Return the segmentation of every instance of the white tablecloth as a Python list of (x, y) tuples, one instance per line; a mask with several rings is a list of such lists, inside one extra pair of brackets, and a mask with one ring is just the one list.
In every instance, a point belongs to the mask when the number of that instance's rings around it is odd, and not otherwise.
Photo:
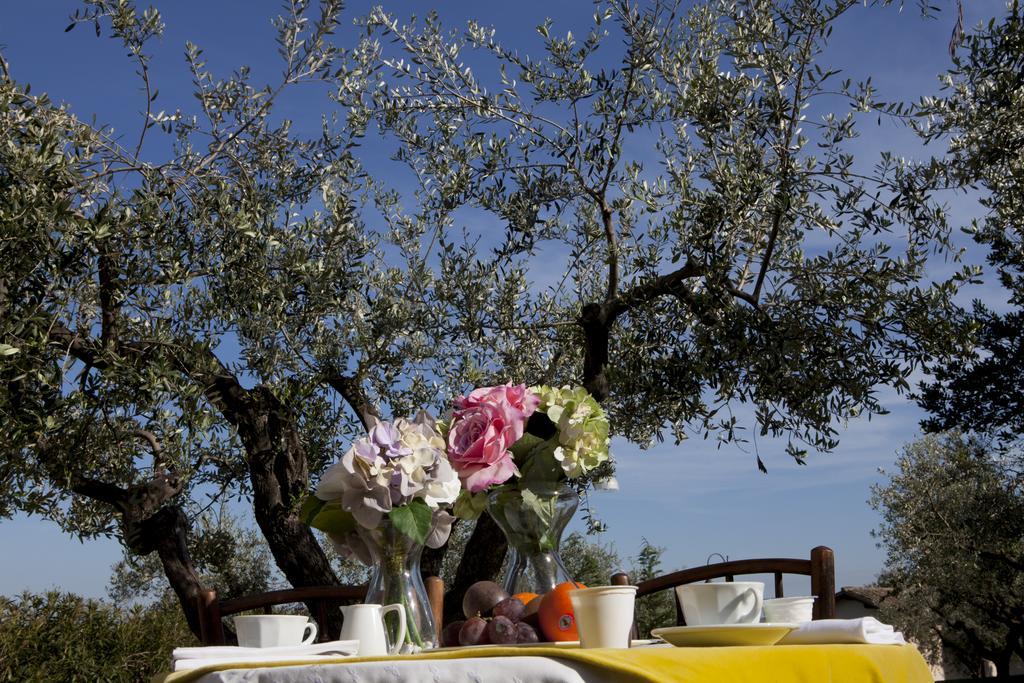
[(396, 661), (353, 663), (342, 666), (312, 665), (258, 669), (226, 670), (205, 675), (196, 683), (394, 683), (398, 681), (408, 683), (615, 683), (607, 674), (589, 666), (551, 658), (522, 656), (511, 658), (475, 658), (429, 661)]

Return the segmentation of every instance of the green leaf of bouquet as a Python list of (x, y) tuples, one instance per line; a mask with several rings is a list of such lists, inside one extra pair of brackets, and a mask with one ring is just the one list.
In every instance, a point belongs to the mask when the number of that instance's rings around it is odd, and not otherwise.
[(532, 490), (525, 488), (521, 490), (521, 494), (524, 506), (533, 511), (537, 515), (543, 526), (550, 525), (554, 518), (556, 499), (554, 496), (539, 496)]
[(525, 455), (522, 461), (518, 463), (520, 471), (520, 481), (529, 484), (534, 484), (544, 482), (555, 482), (563, 478), (563, 471), (560, 464), (554, 457), (554, 450), (558, 445), (558, 435), (546, 440), (535, 440), (530, 449)]
[(307, 525), (312, 525), (312, 521), (325, 504), (325, 501), (321, 500), (312, 494), (307, 494), (303, 500), (298, 513), (300, 520)]
[(517, 464), (521, 466), (526, 463), (530, 455), (536, 446), (544, 442), (544, 439), (525, 431), (521, 438), (514, 443), (510, 449)]
[(312, 527), (328, 533), (346, 535), (354, 531), (356, 527), (356, 521), (352, 514), (341, 508), (340, 504), (334, 503), (328, 503), (323, 505), (313, 518), (309, 525)]
[(424, 543), (429, 535), (432, 525), (433, 513), (429, 506), (421, 499), (415, 499), (404, 506), (394, 507), (389, 513), (389, 518), (398, 530), (412, 539), (419, 543)]
[(486, 507), (487, 501), (487, 492), (470, 493), (467, 489), (462, 489), (453, 507), (453, 512), (456, 517), (466, 520), (477, 520)]

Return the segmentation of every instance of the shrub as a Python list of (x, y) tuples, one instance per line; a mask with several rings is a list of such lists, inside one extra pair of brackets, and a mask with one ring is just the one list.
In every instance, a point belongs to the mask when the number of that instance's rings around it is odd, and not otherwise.
[(169, 598), (149, 605), (138, 605), (124, 608), (102, 601), (54, 591), (43, 594), (24, 593), (12, 599), (0, 596), (0, 681), (50, 682), (143, 681), (168, 668), (172, 647), (196, 643), (176, 602)]

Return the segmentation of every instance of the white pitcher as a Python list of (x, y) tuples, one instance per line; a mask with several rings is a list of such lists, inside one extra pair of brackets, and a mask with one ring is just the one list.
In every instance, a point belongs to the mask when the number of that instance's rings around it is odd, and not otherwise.
[[(398, 603), (385, 606), (377, 604), (357, 604), (341, 607), (343, 622), (340, 640), (359, 640), (358, 656), (374, 656), (393, 655), (399, 652), (405, 640), (406, 634), (406, 616), (404, 607)], [(388, 648), (383, 619), (385, 614), (390, 611), (397, 611), (399, 620), (399, 634), (395, 642)]]

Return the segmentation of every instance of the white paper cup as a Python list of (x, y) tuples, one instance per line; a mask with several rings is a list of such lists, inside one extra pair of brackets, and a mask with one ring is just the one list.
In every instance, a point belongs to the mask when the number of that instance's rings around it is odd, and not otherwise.
[(763, 606), (765, 621), (771, 623), (803, 623), (811, 621), (813, 617), (813, 608), (815, 597), (790, 597), (765, 600)]
[(695, 626), (729, 624), (746, 624), (757, 623), (760, 619), (763, 600), (764, 583), (760, 582), (720, 582), (678, 585), (675, 589), (687, 626)]
[(245, 615), (233, 617), (239, 647), (266, 647), (295, 646), (313, 643), (317, 635), (317, 626), (305, 616), (297, 615)]
[(569, 591), (582, 648), (629, 648), (633, 620), (637, 586), (600, 586)]

